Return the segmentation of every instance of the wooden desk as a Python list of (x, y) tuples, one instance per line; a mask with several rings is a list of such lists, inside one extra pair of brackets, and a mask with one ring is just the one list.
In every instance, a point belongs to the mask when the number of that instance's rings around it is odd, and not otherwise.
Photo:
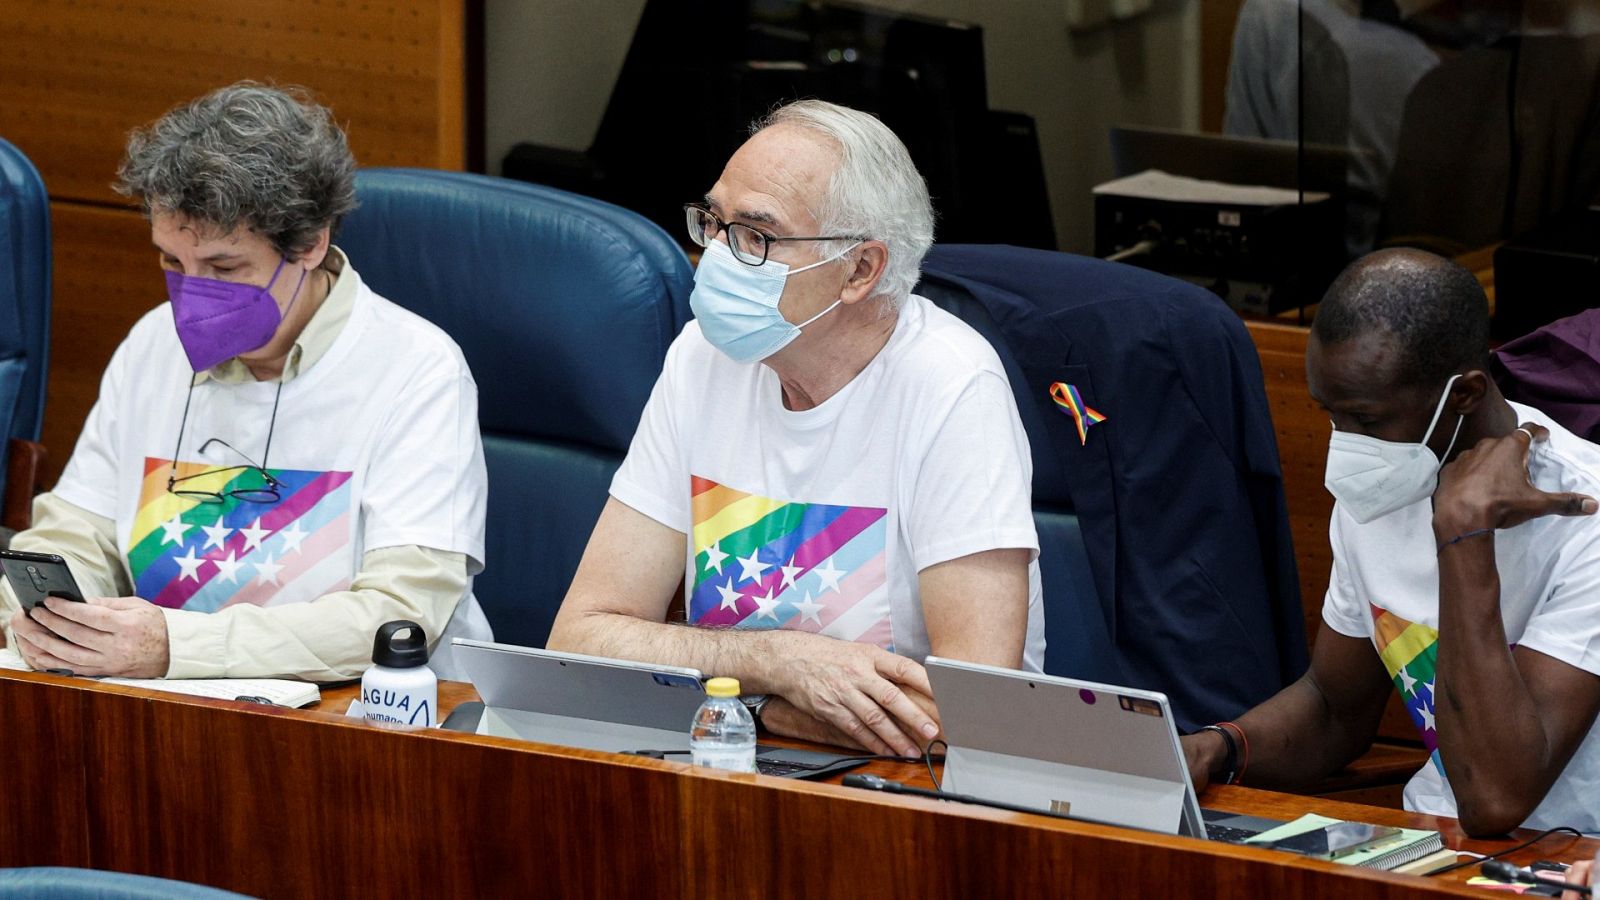
[[(0, 818), (0, 866), (72, 864), (185, 879), (267, 897), (496, 896), (820, 897), (1129, 896), (1402, 898), (1432, 895), (1485, 896), (1454, 877), (1432, 880), (1345, 868), (1262, 850), (781, 779), (695, 770), (680, 764), (459, 734), (387, 732), (342, 717), (354, 689), (328, 691), (320, 708), (300, 711), (194, 699), (30, 673), (0, 672), (6, 807)], [(1206, 805), (1287, 818), (1309, 809), (1376, 822), (1439, 828), (1453, 847), (1502, 848), (1510, 842), (1466, 841), (1451, 821), (1337, 802), (1233, 788), (1208, 790)], [(1520, 859), (1588, 857), (1600, 843), (1554, 838)], [(928, 784), (918, 766), (874, 764), (868, 771), (908, 783)], [(442, 709), (473, 696), (464, 684), (443, 690)]]

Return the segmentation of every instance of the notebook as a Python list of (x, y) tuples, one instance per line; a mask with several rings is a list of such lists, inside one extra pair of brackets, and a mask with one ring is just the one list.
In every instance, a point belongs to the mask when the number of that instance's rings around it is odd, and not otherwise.
[[(316, 684), (282, 679), (187, 679), (179, 680), (106, 677), (95, 680), (102, 683), (144, 688), (178, 694), (216, 699), (234, 700), (242, 698), (260, 698), (274, 705), (298, 708), (320, 701), (320, 692)], [(26, 671), (30, 670), (13, 648), (0, 648), (0, 669)]]
[[(1444, 849), (1441, 835), (1433, 830), (1401, 829), (1400, 834), (1372, 847), (1354, 852), (1333, 861), (1343, 864), (1388, 871), (1402, 869), (1415, 875), (1414, 867), (1426, 871), (1453, 858), (1453, 852)], [(1245, 840), (1245, 844), (1269, 843), (1340, 823), (1341, 820), (1307, 813), (1299, 818)], [(1432, 858), (1429, 864), (1419, 867), (1412, 864)]]

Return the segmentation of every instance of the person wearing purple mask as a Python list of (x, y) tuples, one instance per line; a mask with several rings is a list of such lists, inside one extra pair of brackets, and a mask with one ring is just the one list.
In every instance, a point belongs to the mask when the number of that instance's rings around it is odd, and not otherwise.
[(0, 620), (7, 645), (32, 666), (93, 676), (354, 678), (370, 664), (373, 635), (384, 622), (405, 618), (419, 623), (435, 649), (433, 667), (450, 677), (449, 637), (492, 637), (470, 586), (483, 561), (486, 480), (473, 378), (456, 344), (439, 329), (372, 292), (332, 240), (343, 217), (355, 207), (354, 158), (330, 111), (300, 91), (240, 82), (178, 107), (130, 136), (116, 187), (142, 204), (170, 301), (144, 315), (112, 357), (98, 398), (58, 485), (35, 501), (33, 527), (15, 536), (11, 549), (60, 554), (89, 602), (51, 600), (27, 615), (7, 585), (0, 584)]

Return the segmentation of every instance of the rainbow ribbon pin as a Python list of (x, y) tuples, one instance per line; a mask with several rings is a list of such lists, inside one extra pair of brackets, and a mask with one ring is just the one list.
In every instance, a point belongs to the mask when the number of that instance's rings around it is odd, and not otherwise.
[(1089, 427), (1106, 421), (1107, 417), (1103, 414), (1084, 404), (1076, 387), (1062, 382), (1057, 382), (1050, 385), (1049, 392), (1052, 399), (1062, 411), (1072, 417), (1082, 445), (1086, 445)]

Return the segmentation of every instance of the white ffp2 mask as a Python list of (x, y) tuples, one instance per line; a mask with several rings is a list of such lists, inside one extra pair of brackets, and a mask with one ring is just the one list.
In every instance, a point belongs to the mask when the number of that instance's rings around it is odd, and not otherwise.
[[(1324, 484), (1340, 505), (1361, 525), (1430, 496), (1435, 489), (1442, 461), (1426, 446), (1442, 414), (1452, 384), (1460, 377), (1459, 373), (1449, 379), (1421, 443), (1391, 442), (1363, 435), (1334, 431), (1330, 438)], [(1448, 459), (1465, 417), (1458, 415), (1458, 422), (1444, 456)]]

